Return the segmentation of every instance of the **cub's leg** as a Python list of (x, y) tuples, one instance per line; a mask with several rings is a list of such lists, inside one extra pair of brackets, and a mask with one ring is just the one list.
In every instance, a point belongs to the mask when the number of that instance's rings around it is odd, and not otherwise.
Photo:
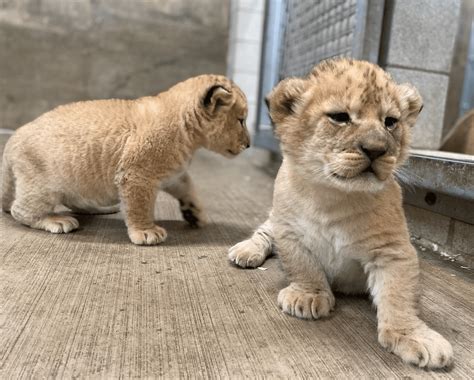
[(278, 227), (273, 224), (274, 234), (275, 238), (276, 250), (281, 260), (282, 265), (290, 282), (289, 286), (281, 290), (278, 296), (278, 303), (281, 309), (286, 313), (300, 318), (309, 319), (317, 319), (323, 317), (328, 316), (335, 305), (335, 299), (323, 269), (316, 256), (309, 251), (301, 242), (302, 237), (297, 235), (289, 228)]
[(185, 173), (180, 176), (163, 185), (163, 190), (176, 198), (179, 202), (182, 215), (185, 220), (193, 227), (201, 227), (207, 223), (207, 217), (204, 212), (201, 203), (197, 197), (194, 185), (188, 173)]
[(123, 173), (118, 180), (119, 192), (123, 209), (125, 216), (125, 221), (128, 228), (128, 234), (130, 239), (134, 244), (141, 245), (155, 245), (165, 241), (167, 234), (165, 229), (159, 226), (154, 223), (154, 207), (157, 193), (158, 181), (154, 179), (148, 179), (146, 174), (135, 173)]
[(239, 243), (230, 248), (228, 254), (229, 260), (243, 268), (254, 268), (260, 266), (272, 252), (273, 243), (272, 242), (272, 231), (270, 219), (268, 219), (261, 225), (260, 225), (250, 238)]
[(54, 214), (54, 207), (60, 203), (60, 195), (49, 191), (46, 186), (42, 186), (40, 182), (26, 181), (18, 175), (16, 183), (16, 197), (11, 208), (11, 216), (21, 223), (36, 229), (42, 229), (54, 233), (67, 233), (78, 228), (79, 224), (77, 220), (71, 216)]
[[(415, 250), (410, 245), (395, 250), (390, 253), (385, 252), (364, 267), (368, 273), (368, 284), (375, 304), (377, 308), (378, 328), (378, 338), (381, 345), (402, 358), (405, 362), (428, 368), (439, 368), (447, 366), (452, 362), (453, 356), (452, 348), (449, 342), (437, 332), (429, 328), (423, 321), (418, 318), (418, 299), (417, 295), (419, 268)], [(400, 252), (407, 252), (401, 255)]]

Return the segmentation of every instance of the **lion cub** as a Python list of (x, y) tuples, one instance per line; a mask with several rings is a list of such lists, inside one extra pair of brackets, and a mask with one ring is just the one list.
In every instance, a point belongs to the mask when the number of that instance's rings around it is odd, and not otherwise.
[(153, 245), (164, 241), (167, 235), (166, 230), (154, 223), (154, 205), (158, 189), (162, 189), (178, 199), (183, 216), (192, 226), (199, 226), (205, 222), (203, 211), (194, 191), (193, 184), (186, 170), (194, 151), (201, 147), (232, 157), (249, 147), (249, 134), (245, 124), (247, 105), (245, 95), (234, 83), (222, 76), (204, 75), (185, 80), (159, 95), (131, 100), (104, 100), (80, 102), (58, 107), (17, 130), (6, 144), (3, 160), (3, 211), (10, 212), (16, 220), (31, 227), (57, 233), (66, 233), (78, 228), (78, 222), (74, 217), (54, 214), (54, 207), (61, 204), (78, 212), (101, 213), (118, 211), (116, 204), (120, 202), (124, 213), (130, 239), (134, 244)]
[(307, 79), (291, 78), (282, 81), (268, 96), (267, 105), (281, 143), (283, 162), (276, 179), (272, 211), (268, 220), (258, 228), (251, 238), (236, 245), (229, 250), (229, 259), (241, 267), (255, 267), (261, 265), (274, 247), (291, 284), (279, 292), (278, 303), (285, 313), (301, 318), (314, 319), (327, 316), (335, 305), (334, 291), (354, 294), (369, 291), (377, 308), (379, 342), (407, 362), (423, 367), (436, 368), (450, 365), (453, 354), (450, 343), (418, 318), (417, 302), (419, 267), (416, 251), (411, 245), (402, 206), (401, 190), (394, 178), (394, 172), (407, 158), (410, 131), (422, 107), (422, 100), (416, 89), (408, 84), (398, 85), (379, 67), (367, 62), (339, 59), (325, 61), (315, 67)]

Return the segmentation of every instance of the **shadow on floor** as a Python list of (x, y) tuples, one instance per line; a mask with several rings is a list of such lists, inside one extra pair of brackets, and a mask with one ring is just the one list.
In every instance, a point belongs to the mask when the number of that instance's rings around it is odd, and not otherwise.
[[(72, 242), (85, 242), (96, 243), (99, 238), (102, 244), (132, 244), (128, 238), (126, 226), (124, 220), (119, 216), (112, 216), (81, 215), (71, 214), (79, 220), (80, 225), (79, 229), (68, 234), (54, 235), (42, 230), (34, 230), (15, 221), (9, 214), (1, 213), (0, 217), (12, 228), (20, 232), (23, 228), (25, 233), (43, 234), (45, 239), (49, 236), (63, 237)], [(212, 222), (201, 228), (192, 228), (185, 221), (179, 220), (157, 220), (156, 223), (167, 230), (168, 234), (167, 240), (159, 246), (166, 247), (178, 246), (183, 244), (194, 245), (218, 245), (233, 244), (249, 236), (253, 230), (238, 224), (223, 222)]]

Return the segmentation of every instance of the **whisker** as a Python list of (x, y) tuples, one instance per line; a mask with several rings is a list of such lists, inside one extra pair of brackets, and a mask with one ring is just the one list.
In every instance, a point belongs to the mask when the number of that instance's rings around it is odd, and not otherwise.
[(410, 182), (412, 182), (417, 185), (421, 185), (423, 178), (411, 171), (407, 171), (409, 170), (407, 168), (402, 166), (402, 167), (397, 168), (396, 172), (404, 173), (402, 174), (406, 176), (404, 177), (411, 180)]
[(416, 189), (416, 185), (420, 182), (415, 179), (414, 181), (413, 178), (413, 173), (409, 173), (402, 169), (403, 168), (399, 168), (394, 171), (394, 176), (397, 181), (401, 186), (402, 184), (404, 188), (411, 193), (414, 193)]

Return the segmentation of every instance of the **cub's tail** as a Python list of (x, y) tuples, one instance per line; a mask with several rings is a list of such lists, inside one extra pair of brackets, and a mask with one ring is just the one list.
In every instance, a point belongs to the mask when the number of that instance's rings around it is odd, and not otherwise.
[(7, 158), (5, 153), (2, 161), (2, 210), (5, 212), (10, 212), (11, 206), (14, 200), (15, 188), (15, 183), (12, 169), (10, 164)]
[(259, 226), (250, 239), (242, 241), (230, 248), (228, 254), (229, 260), (243, 268), (254, 268), (260, 266), (272, 252), (273, 244), (273, 238), (272, 227), (269, 219)]

